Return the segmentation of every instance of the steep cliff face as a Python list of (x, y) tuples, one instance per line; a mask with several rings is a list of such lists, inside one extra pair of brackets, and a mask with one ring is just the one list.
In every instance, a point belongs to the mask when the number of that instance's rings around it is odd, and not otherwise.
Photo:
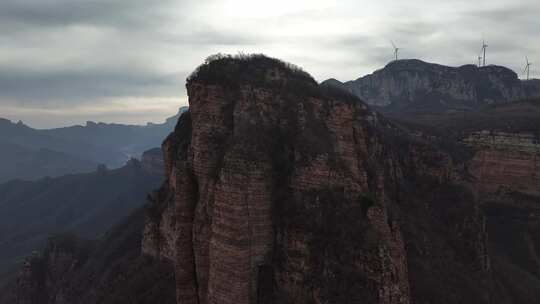
[(453, 109), (474, 109), (486, 104), (503, 103), (531, 96), (538, 96), (532, 85), (525, 87), (514, 72), (506, 68), (498, 66), (477, 67), (473, 65), (467, 65), (456, 68), (427, 63), (419, 60), (400, 60), (389, 63), (386, 67), (371, 74), (353, 81), (342, 83), (331, 80), (327, 84), (341, 86), (372, 105), (386, 107), (394, 110), (419, 111), (435, 111)]
[(476, 190), (487, 218), (487, 228), (490, 234), (490, 249), (495, 259), (495, 272), (501, 281), (505, 282), (503, 289), (508, 293), (514, 295), (514, 303), (529, 303), (532, 296), (537, 298), (540, 294), (540, 236), (538, 232), (540, 227), (540, 143), (537, 136), (531, 133), (511, 133), (496, 131), (481, 131), (470, 134), (463, 140), (477, 151), (470, 163), (470, 171), (475, 178)]
[(260, 56), (245, 58), (222, 57), (205, 63), (187, 82), (190, 110), (181, 117), (174, 133), (163, 144), (167, 180), (159, 191), (154, 193), (145, 226), (142, 247), (145, 254), (173, 262), (176, 278), (177, 303), (432, 303), (481, 303), (489, 300), (489, 288), (483, 289), (489, 278), (489, 265), (481, 219), (472, 197), (464, 188), (453, 184), (462, 181), (447, 155), (424, 143), (414, 141), (354, 97), (318, 84), (305, 73), (278, 61)]
[(540, 141), (537, 135), (530, 133), (518, 133), (492, 132), (486, 130), (472, 133), (465, 138), (464, 141), (478, 150), (475, 154), (471, 162), (471, 172), (477, 179), (477, 190), (481, 193), (492, 193), (496, 192), (502, 188), (509, 190), (536, 195), (540, 195)]
[(412, 128), (416, 128), (425, 140), (435, 142), (444, 147), (453, 154), (454, 159), (461, 159), (470, 176), (473, 190), (480, 204), (486, 219), (485, 224), (489, 237), (488, 247), (494, 281), (498, 291), (498, 299), (503, 303), (535, 303), (540, 296), (540, 238), (538, 233), (540, 225), (540, 184), (538, 164), (540, 145), (538, 135), (540, 131), (540, 104), (537, 99), (492, 106), (464, 114), (434, 115), (424, 117), (405, 124)]

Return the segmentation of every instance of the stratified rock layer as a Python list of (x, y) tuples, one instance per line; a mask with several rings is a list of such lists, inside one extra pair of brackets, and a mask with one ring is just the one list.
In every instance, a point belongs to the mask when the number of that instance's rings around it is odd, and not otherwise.
[(470, 134), (464, 141), (478, 150), (475, 154), (474, 158), (471, 162), (471, 172), (477, 179), (477, 190), (481, 193), (493, 193), (503, 188), (530, 194), (540, 195), (540, 141), (536, 135), (528, 133), (513, 133), (484, 131)]
[[(486, 107), (481, 110), (467, 113), (419, 116), (409, 121), (408, 126), (417, 131), (417, 135), (442, 147), (451, 153), (454, 159), (462, 160), (462, 165), (468, 172), (474, 193), (485, 217), (485, 225), (489, 238), (488, 247), (491, 272), (496, 290), (491, 293), (492, 303), (536, 303), (540, 297), (540, 174), (538, 161), (540, 154), (540, 141), (538, 136), (540, 129), (540, 104), (537, 99), (523, 101)], [(415, 279), (411, 278), (412, 287)]]

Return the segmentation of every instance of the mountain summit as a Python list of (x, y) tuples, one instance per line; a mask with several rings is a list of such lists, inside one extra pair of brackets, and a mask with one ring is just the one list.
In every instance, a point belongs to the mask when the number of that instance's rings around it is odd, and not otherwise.
[(527, 86), (518, 77), (516, 73), (505, 67), (492, 65), (484, 67), (478, 67), (474, 65), (466, 65), (459, 67), (451, 67), (430, 63), (414, 59), (393, 61), (383, 68), (371, 74), (352, 81), (342, 83), (334, 79), (326, 80), (323, 84), (341, 87), (362, 99), (372, 106), (384, 107), (386, 111), (437, 111), (475, 109), (487, 104), (504, 103), (525, 98), (534, 93), (533, 82), (527, 82)]
[(439, 303), (466, 294), (471, 303), (483, 303), (483, 290), (489, 292), (490, 264), (485, 245), (485, 233), (472, 195), (458, 183), (463, 180), (448, 155), (403, 133), (357, 98), (343, 91), (319, 85), (305, 72), (277, 60), (258, 55), (250, 57), (219, 57), (206, 62), (188, 79), (189, 111), (182, 115), (176, 129), (163, 144), (167, 180), (153, 197), (145, 228), (142, 249), (146, 255), (172, 262), (176, 275), (177, 303), (378, 303), (382, 304)]

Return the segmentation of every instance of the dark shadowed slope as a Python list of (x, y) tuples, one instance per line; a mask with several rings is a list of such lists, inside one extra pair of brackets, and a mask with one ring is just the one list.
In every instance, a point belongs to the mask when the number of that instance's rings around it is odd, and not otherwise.
[(147, 194), (157, 187), (162, 180), (161, 167), (153, 170), (153, 166), (160, 166), (159, 162), (155, 162), (149, 165), (145, 164), (146, 158), (142, 162), (133, 159), (124, 167), (114, 170), (101, 169), (93, 173), (63, 176), (58, 178), (46, 178), (35, 182), (23, 181), (13, 181), (0, 185), (0, 272), (4, 273), (19, 263), (34, 250), (44, 245), (46, 239), (52, 234), (63, 232), (71, 232), (86, 238), (94, 238), (103, 233), (133, 210), (145, 203)]
[(174, 275), (170, 266), (165, 262), (141, 256), (140, 246), (144, 219), (144, 209), (140, 208), (116, 225), (97, 241), (86, 241), (71, 235), (58, 235), (50, 238), (44, 251), (27, 259), (25, 265), (18, 274), (17, 280), (13, 280), (0, 292), (0, 304), (25, 303), (124, 304), (175, 304)]
[(399, 123), (415, 132), (419, 137), (432, 142), (448, 151), (454, 158), (463, 161), (463, 165), (467, 168), (474, 185), (474, 190), (486, 219), (486, 225), (493, 272), (497, 280), (497, 285), (504, 303), (531, 303), (540, 298), (540, 129), (540, 100), (531, 99), (522, 101), (486, 106), (476, 110), (462, 113), (420, 115), (412, 119), (402, 119)]
[(437, 132), (442, 135), (459, 134), (485, 130), (514, 133), (540, 133), (540, 99), (534, 98), (533, 99), (510, 102), (502, 104), (487, 105), (473, 111), (463, 111), (452, 113), (426, 113), (422, 115), (417, 115), (413, 117), (404, 117), (398, 114), (390, 116), (412, 128), (432, 132)]
[(90, 172), (96, 169), (97, 164), (65, 153), (46, 149), (41, 149), (35, 150), (27, 148), (8, 142), (0, 141), (0, 183), (13, 179), (32, 180), (46, 176), (55, 177), (75, 173)]

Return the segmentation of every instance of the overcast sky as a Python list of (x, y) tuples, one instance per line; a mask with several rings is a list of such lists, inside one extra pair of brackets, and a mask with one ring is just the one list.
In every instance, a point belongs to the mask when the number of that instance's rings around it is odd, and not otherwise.
[[(185, 77), (209, 55), (215, 53), (262, 53), (291, 62), (302, 67), (320, 81), (333, 77), (343, 81), (357, 78), (384, 66), (393, 58), (390, 39), (403, 49), (400, 56), (456, 66), (475, 62), (484, 36), (489, 46), (487, 58), (488, 63), (508, 66), (520, 74), (525, 64), (525, 56), (540, 66), (540, 0), (445, 0), (372, 1), (350, 0), (275, 0), (271, 1), (237, 0), (0, 0), (0, 116), (16, 121), (20, 119), (31, 126), (43, 128), (83, 123), (87, 120), (128, 123), (159, 122), (174, 114), (179, 107), (186, 104)], [(533, 75), (540, 75), (533, 64)]]

